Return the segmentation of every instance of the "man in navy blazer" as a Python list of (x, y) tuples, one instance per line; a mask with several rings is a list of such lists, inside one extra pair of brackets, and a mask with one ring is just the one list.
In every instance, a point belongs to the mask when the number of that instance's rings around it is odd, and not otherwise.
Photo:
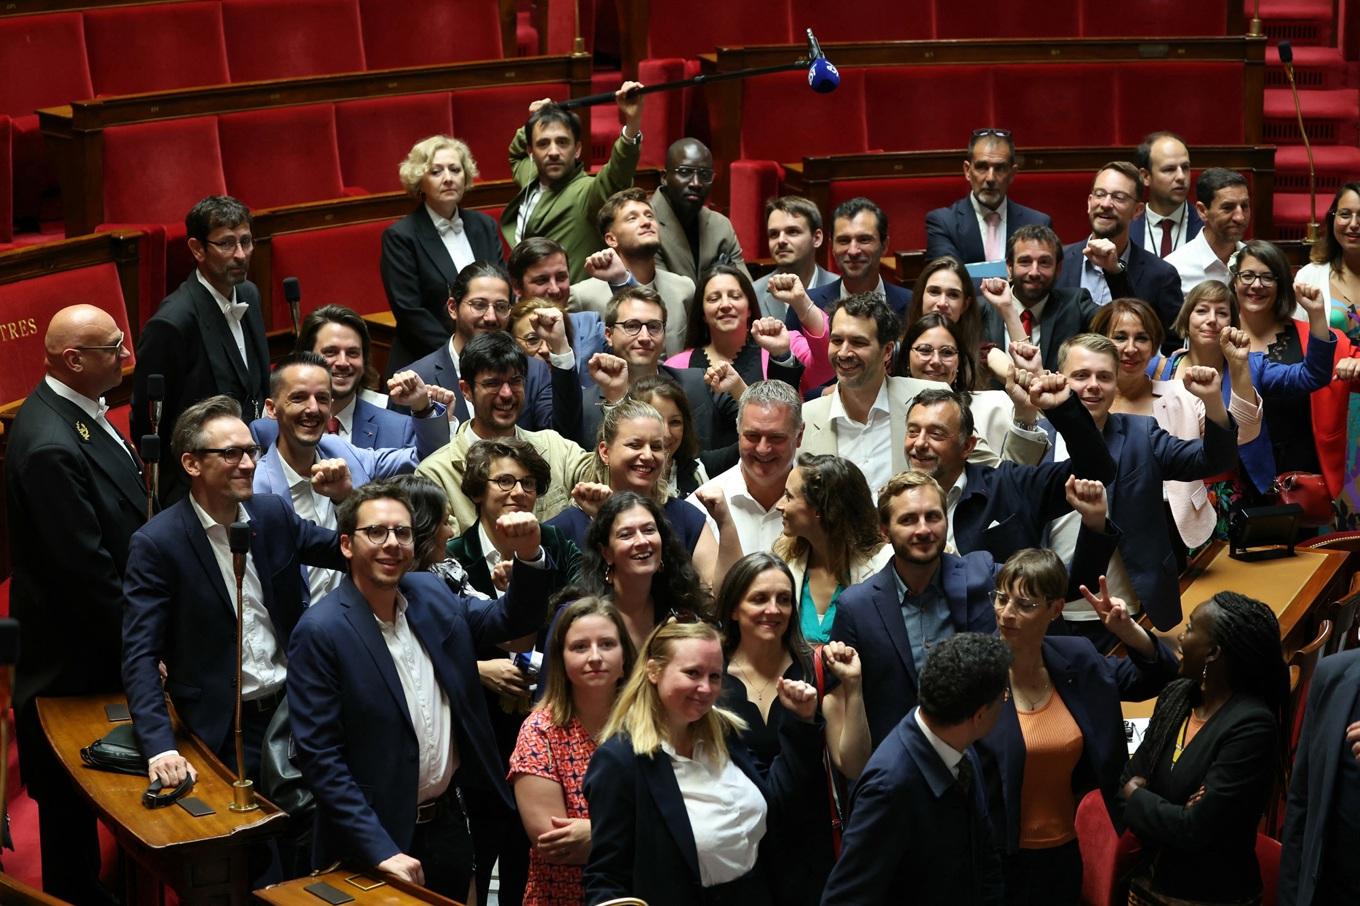
[(1355, 854), (1360, 843), (1360, 649), (1353, 649), (1321, 659), (1311, 683), (1288, 795), (1279, 878), (1279, 906), (1312, 906), (1360, 902), (1360, 875)]
[[(572, 299), (570, 269), (565, 249), (557, 242), (547, 237), (537, 236), (524, 239), (513, 248), (507, 265), (516, 302), (529, 297), (542, 298), (568, 312), (568, 338), (575, 357), (578, 376), (582, 387), (593, 386), (593, 378), (589, 372), (589, 361), (595, 353), (608, 351), (602, 316), (596, 312), (576, 310), (581, 307)], [(546, 339), (539, 330), (535, 332), (541, 344), (546, 344)], [(539, 351), (526, 348), (526, 353), (532, 355)]]
[[(830, 312), (836, 300), (859, 293), (875, 292), (883, 296), (898, 317), (904, 317), (911, 301), (911, 291), (883, 279), (880, 272), (880, 263), (889, 241), (887, 214), (869, 198), (855, 197), (838, 205), (833, 215), (832, 250), (841, 278), (808, 291), (809, 298), (826, 312)], [(791, 308), (785, 315), (785, 322), (790, 330), (802, 330), (802, 323)]]
[[(970, 137), (968, 156), (963, 163), (963, 174), (970, 186), (970, 194), (948, 207), (931, 210), (926, 217), (926, 260), (948, 255), (966, 263), (1000, 260), (1010, 238), (1019, 228), (1029, 225), (1051, 226), (1051, 218), (1046, 214), (1018, 204), (1008, 198), (1008, 189), (1016, 173), (1015, 150), (1011, 134), (1008, 130), (978, 129)], [(994, 247), (988, 250), (983, 233), (983, 229), (995, 231)]]
[[(164, 700), (167, 692), (184, 724), (230, 766), (235, 764), (232, 727), (236, 670), (236, 592), (227, 528), (235, 522), (247, 522), (250, 530), (250, 549), (245, 558), (243, 589), (245, 603), (242, 726), (246, 741), (246, 773), (258, 776), (260, 743), (277, 704), (282, 700), (287, 640), (307, 604), (300, 565), (343, 568), (336, 534), (297, 517), (283, 499), (269, 495), (252, 496), (252, 479), (259, 448), (254, 445), (237, 403), (227, 396), (214, 396), (185, 410), (175, 425), (173, 451), (192, 480), (188, 497), (157, 515), (133, 535), (124, 582), (122, 676), (140, 748), (150, 763), (150, 775), (171, 787), (196, 772), (178, 752)], [(163, 689), (158, 666), (162, 661), (167, 671)]]
[(1011, 655), (1005, 643), (996, 637), (969, 632), (943, 640), (931, 653), (921, 674), (920, 706), (910, 710), (872, 755), (855, 788), (841, 854), (830, 875), (822, 897), (823, 906), (886, 906), (903, 902), (966, 906), (999, 906), (1004, 900), (1001, 864), (990, 834), (979, 761), (971, 746), (986, 735), (996, 723), (1007, 693)]
[(539, 524), (530, 512), (502, 515), (499, 527), (513, 539), (515, 563), (506, 595), (498, 600), (457, 596), (434, 575), (412, 572), (414, 545), (409, 504), (401, 490), (381, 481), (355, 491), (338, 513), (342, 552), (349, 561), (349, 579), (303, 616), (289, 646), (288, 700), (299, 766), (317, 801), (315, 865), (342, 859), (422, 885), (451, 898), (468, 900), (473, 879), (473, 843), (479, 814), (506, 815), (514, 806), (498, 757), (475, 666), (477, 646), (530, 636), (542, 624), (552, 566), (541, 546)]
[[(510, 277), (502, 266), (483, 262), (475, 262), (463, 269), (452, 287), (447, 307), (455, 328), (447, 343), (409, 366), (426, 384), (445, 388), (453, 393), (452, 415), (460, 422), (471, 416), (459, 385), (458, 357), (469, 340), (479, 333), (508, 330), (511, 305)], [(565, 326), (548, 338), (551, 352), (551, 368), (536, 357), (530, 360), (524, 388), (526, 402), (518, 423), (527, 430), (553, 429), (566, 436), (575, 436), (580, 427), (581, 412), (580, 383), (577, 376), (575, 355), (565, 339)]]
[(1144, 211), (1130, 223), (1129, 234), (1131, 243), (1161, 258), (1184, 246), (1202, 230), (1203, 220), (1188, 199), (1191, 186), (1191, 163), (1188, 148), (1180, 136), (1167, 130), (1148, 134), (1136, 150), (1135, 159), (1142, 182), (1148, 192)]
[(1129, 224), (1141, 198), (1142, 183), (1137, 169), (1128, 161), (1112, 161), (1097, 171), (1088, 200), (1088, 217), (1092, 230), (1088, 239), (1065, 246), (1062, 267), (1056, 285), (1063, 288), (1086, 288), (1097, 304), (1104, 305), (1116, 298), (1135, 297), (1151, 305), (1162, 321), (1168, 337), (1163, 349), (1170, 351), (1179, 346), (1180, 340), (1172, 329), (1183, 302), (1180, 278), (1174, 267), (1130, 241)]

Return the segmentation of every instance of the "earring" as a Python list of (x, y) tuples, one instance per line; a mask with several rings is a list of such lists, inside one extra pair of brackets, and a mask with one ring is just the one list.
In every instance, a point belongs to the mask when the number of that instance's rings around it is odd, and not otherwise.
[(606, 584), (611, 583), (614, 569), (613, 564), (607, 563), (604, 570), (603, 579)]
[(1208, 663), (1207, 660), (1202, 669), (1200, 686), (1202, 691), (1204, 690), (1207, 684)]

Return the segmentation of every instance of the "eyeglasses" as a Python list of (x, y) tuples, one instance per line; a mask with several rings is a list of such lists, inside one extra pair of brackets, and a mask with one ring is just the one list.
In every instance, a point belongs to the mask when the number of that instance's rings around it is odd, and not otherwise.
[(664, 321), (658, 320), (643, 321), (635, 319), (632, 319), (615, 324), (627, 337), (635, 337), (645, 329), (649, 335), (659, 337), (663, 335), (665, 327)]
[(921, 344), (911, 347), (912, 351), (923, 358), (928, 359), (937, 354), (941, 360), (949, 360), (957, 358), (959, 353), (957, 348), (952, 346), (943, 346), (935, 347), (928, 344)]
[(683, 166), (673, 168), (670, 172), (683, 182), (688, 182), (696, 178), (702, 184), (709, 184), (713, 182), (715, 177), (715, 173), (713, 169), (707, 168), (696, 168)]
[(111, 352), (122, 351), (127, 336), (121, 332), (118, 339), (114, 344), (100, 345), (80, 345), (73, 347), (78, 350), (85, 351), (100, 351)]
[(232, 446), (221, 448), (201, 448), (193, 451), (196, 455), (217, 454), (228, 464), (233, 466), (239, 464), (243, 457), (247, 456), (253, 461), (258, 459), (265, 449), (261, 445), (250, 445), (246, 446)]
[(995, 610), (999, 612), (1005, 609), (1008, 604), (1013, 604), (1018, 612), (1025, 614), (1033, 613), (1041, 609), (1045, 606), (1044, 602), (1038, 602), (1013, 596), (998, 590), (993, 590), (989, 595)]
[(205, 240), (207, 244), (212, 246), (224, 253), (232, 253), (239, 247), (243, 252), (248, 252), (253, 248), (254, 242), (253, 237), (249, 236), (238, 238), (233, 236), (229, 239), (215, 240)]
[(1249, 286), (1254, 283), (1258, 283), (1263, 287), (1272, 287), (1278, 282), (1272, 273), (1260, 273), (1248, 271), (1234, 273), (1235, 278), (1244, 285)]
[(538, 490), (537, 480), (532, 476), (527, 476), (520, 478), (507, 474), (503, 474), (489, 479), (492, 483), (502, 491), (509, 492), (517, 485), (527, 494), (536, 494)]
[(489, 308), (493, 308), (498, 318), (505, 318), (510, 312), (512, 307), (509, 302), (499, 302), (493, 303), (488, 300), (480, 299), (474, 299), (472, 300), (464, 300), (461, 304), (466, 306), (479, 315), (485, 315)]
[(1012, 134), (1010, 130), (1002, 128), (979, 128), (972, 131), (972, 138), (979, 138), (992, 136), (1008, 140), (1011, 138)]
[(476, 382), (477, 386), (484, 391), (490, 393), (498, 393), (503, 387), (508, 386), (513, 390), (518, 390), (522, 388), (524, 384), (524, 378), (521, 376), (517, 376), (507, 379), (492, 379), (480, 380)]
[(1135, 200), (1134, 196), (1121, 191), (1116, 191), (1112, 192), (1102, 188), (1092, 189), (1090, 196), (1098, 201), (1103, 201), (1108, 198), (1121, 205), (1127, 204)]
[(356, 534), (362, 534), (374, 545), (384, 545), (390, 536), (394, 536), (399, 545), (408, 546), (412, 544), (413, 538), (413, 528), (409, 525), (404, 525), (387, 526), (379, 524), (372, 524), (365, 526), (356, 527)]

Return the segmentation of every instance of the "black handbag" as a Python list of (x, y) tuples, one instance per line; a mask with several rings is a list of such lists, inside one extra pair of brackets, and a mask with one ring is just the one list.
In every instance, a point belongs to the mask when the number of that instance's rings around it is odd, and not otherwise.
[[(148, 775), (148, 764), (138, 747), (132, 723), (125, 723), (118, 726), (80, 751), (82, 762), (92, 768), (143, 777)], [(142, 799), (144, 805), (150, 809), (160, 808), (175, 802), (193, 789), (194, 781), (187, 775), (184, 780), (172, 790), (166, 791), (160, 780), (154, 780), (143, 794)]]
[(265, 733), (261, 750), (261, 794), (292, 817), (310, 813), (315, 806), (312, 794), (295, 763), (296, 747), (291, 731), (288, 702), (285, 697), (277, 706)]

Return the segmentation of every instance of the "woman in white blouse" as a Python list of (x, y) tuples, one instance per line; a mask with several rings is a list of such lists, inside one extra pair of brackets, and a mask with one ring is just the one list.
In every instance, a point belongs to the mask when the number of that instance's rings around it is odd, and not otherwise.
[(761, 846), (768, 825), (797, 820), (797, 801), (810, 786), (808, 779), (820, 770), (821, 728), (813, 722), (817, 705), (815, 689), (806, 683), (779, 679), (778, 699), (793, 718), (782, 727), (780, 755), (769, 766), (759, 765), (737, 735), (746, 727), (738, 716), (715, 706), (721, 690), (724, 665), (719, 632), (709, 624), (671, 619), (651, 632), (601, 734), (603, 741), (593, 757), (584, 784), (592, 822), (592, 844), (584, 875), (587, 904), (624, 896), (639, 897), (651, 906), (689, 906), (702, 903), (729, 902), (762, 906), (773, 903)]
[(505, 266), (505, 259), (497, 223), (485, 213), (460, 208), (461, 202), (479, 172), (467, 144), (446, 135), (436, 135), (418, 141), (398, 168), (401, 185), (420, 203), (413, 212), (390, 226), (382, 235), (381, 274), (389, 305), (396, 319), (396, 335), (389, 361), (389, 371), (398, 370), (447, 343), (453, 328), (447, 305), (451, 288), (460, 270), (477, 260)]

